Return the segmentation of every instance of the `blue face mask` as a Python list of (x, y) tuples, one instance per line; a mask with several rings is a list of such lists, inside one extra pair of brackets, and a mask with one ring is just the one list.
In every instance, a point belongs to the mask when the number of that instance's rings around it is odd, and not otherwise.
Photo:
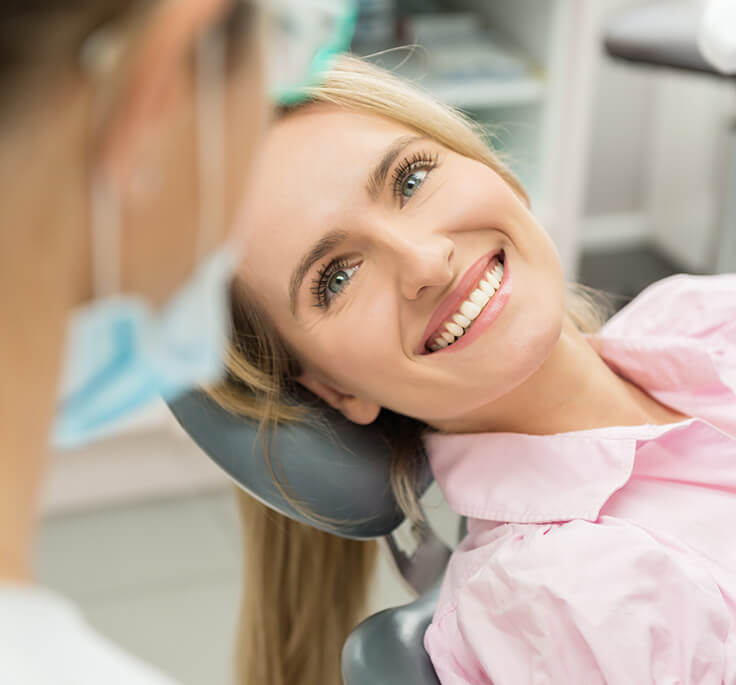
[(199, 266), (194, 278), (182, 288), (159, 313), (141, 298), (116, 296), (99, 300), (73, 315), (68, 328), (67, 349), (60, 403), (52, 436), (53, 445), (60, 448), (76, 447), (105, 434), (111, 425), (130, 415), (159, 396), (169, 400), (193, 386), (215, 382), (221, 375), (223, 368), (222, 358), (230, 330), (229, 285), (236, 259), (230, 249), (222, 248)]
[[(158, 397), (171, 399), (191, 387), (213, 383), (223, 374), (223, 356), (230, 329), (229, 287), (239, 254), (232, 244), (227, 244), (200, 261), (193, 275), (162, 308), (156, 308), (143, 297), (120, 293), (120, 265), (121, 211), (117, 192), (96, 175), (91, 190), (91, 205), (95, 299), (72, 314), (67, 327), (66, 354), (62, 374), (57, 413), (51, 439), (53, 446), (62, 449), (76, 447), (103, 436), (116, 424), (133, 414)], [(199, 252), (215, 236), (223, 235), (224, 181), (224, 57), (222, 41), (216, 35), (201, 41), (198, 52), (197, 88), (199, 108), (200, 207)]]

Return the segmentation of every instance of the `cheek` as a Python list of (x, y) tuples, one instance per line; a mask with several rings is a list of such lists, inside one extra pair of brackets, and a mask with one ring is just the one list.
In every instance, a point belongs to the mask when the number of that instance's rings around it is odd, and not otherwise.
[(492, 169), (479, 162), (462, 158), (457, 165), (450, 169), (448, 176), (452, 185), (452, 195), (454, 200), (462, 205), (466, 212), (468, 207), (474, 207), (487, 213), (496, 219), (500, 219), (513, 210), (512, 206), (518, 202), (517, 198), (510, 186)]
[(496, 390), (500, 396), (510, 392), (541, 367), (552, 352), (560, 337), (565, 314), (564, 293), (564, 280), (561, 268), (554, 256), (544, 255), (538, 260), (527, 262), (520, 255), (512, 268), (513, 288), (504, 328), (497, 342), (496, 354), (503, 358), (503, 364), (499, 366), (499, 383)]
[(508, 348), (511, 356), (517, 358), (516, 375), (522, 380), (544, 363), (559, 339), (561, 333), (564, 316), (563, 300), (550, 289), (541, 296), (534, 297), (532, 302), (527, 301), (528, 306), (519, 308), (510, 331)]
[[(329, 313), (318, 329), (306, 334), (297, 343), (299, 351), (313, 364), (344, 389), (359, 395), (369, 395), (376, 398), (375, 387), (385, 386), (386, 373), (393, 374), (402, 357), (395, 306), (390, 299), (377, 296), (368, 297), (364, 296), (354, 302), (343, 303), (348, 306), (333, 317)], [(347, 293), (342, 297), (351, 297)]]

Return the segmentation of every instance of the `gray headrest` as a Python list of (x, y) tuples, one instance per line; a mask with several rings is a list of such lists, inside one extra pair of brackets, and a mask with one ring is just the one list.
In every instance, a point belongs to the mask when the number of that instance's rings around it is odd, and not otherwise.
[[(282, 494), (274, 482), (265, 457), (263, 436), (259, 434), (256, 421), (230, 414), (200, 391), (193, 391), (168, 404), (178, 422), (200, 447), (242, 488), (267, 505), (285, 515), (331, 533), (350, 538), (365, 539), (383, 536), (394, 530), (404, 520), (391, 491), (389, 478), (390, 452), (375, 427), (355, 425), (337, 412), (326, 409), (314, 410), (314, 419), (306, 423), (284, 425), (279, 428), (275, 443), (271, 441), (270, 450), (274, 470), (291, 495), (318, 517), (315, 521), (305, 518)], [(423, 493), (431, 481), (431, 474), (425, 460), (418, 482), (419, 494)], [(319, 517), (326, 517), (331, 521), (321, 521)]]

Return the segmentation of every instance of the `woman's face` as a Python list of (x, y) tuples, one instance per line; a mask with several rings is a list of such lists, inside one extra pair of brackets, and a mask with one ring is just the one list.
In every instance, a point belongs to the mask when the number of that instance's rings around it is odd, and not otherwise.
[[(390, 120), (323, 105), (313, 105), (278, 122), (269, 133), (254, 180), (245, 223), (247, 252), (238, 275), (303, 365), (302, 382), (356, 422), (369, 422), (383, 406), (449, 431), (479, 412), (490, 414), (544, 362), (560, 336), (563, 318), (563, 278), (558, 256), (551, 241), (519, 197), (499, 175), (484, 164), (462, 156)], [(501, 284), (486, 276), (499, 261), (503, 259)], [(443, 330), (456, 341), (444, 347), (441, 341)]]

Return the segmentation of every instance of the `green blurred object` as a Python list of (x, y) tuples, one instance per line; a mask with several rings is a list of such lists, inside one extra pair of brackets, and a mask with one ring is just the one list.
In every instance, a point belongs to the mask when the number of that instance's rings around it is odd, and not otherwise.
[(336, 56), (349, 49), (356, 23), (358, 10), (355, 0), (292, 0), (276, 6), (270, 14), (268, 48), (273, 54), (269, 55), (269, 90), (274, 101), (283, 106), (295, 105), (307, 99), (309, 89), (319, 84), (327, 71), (331, 68)]

